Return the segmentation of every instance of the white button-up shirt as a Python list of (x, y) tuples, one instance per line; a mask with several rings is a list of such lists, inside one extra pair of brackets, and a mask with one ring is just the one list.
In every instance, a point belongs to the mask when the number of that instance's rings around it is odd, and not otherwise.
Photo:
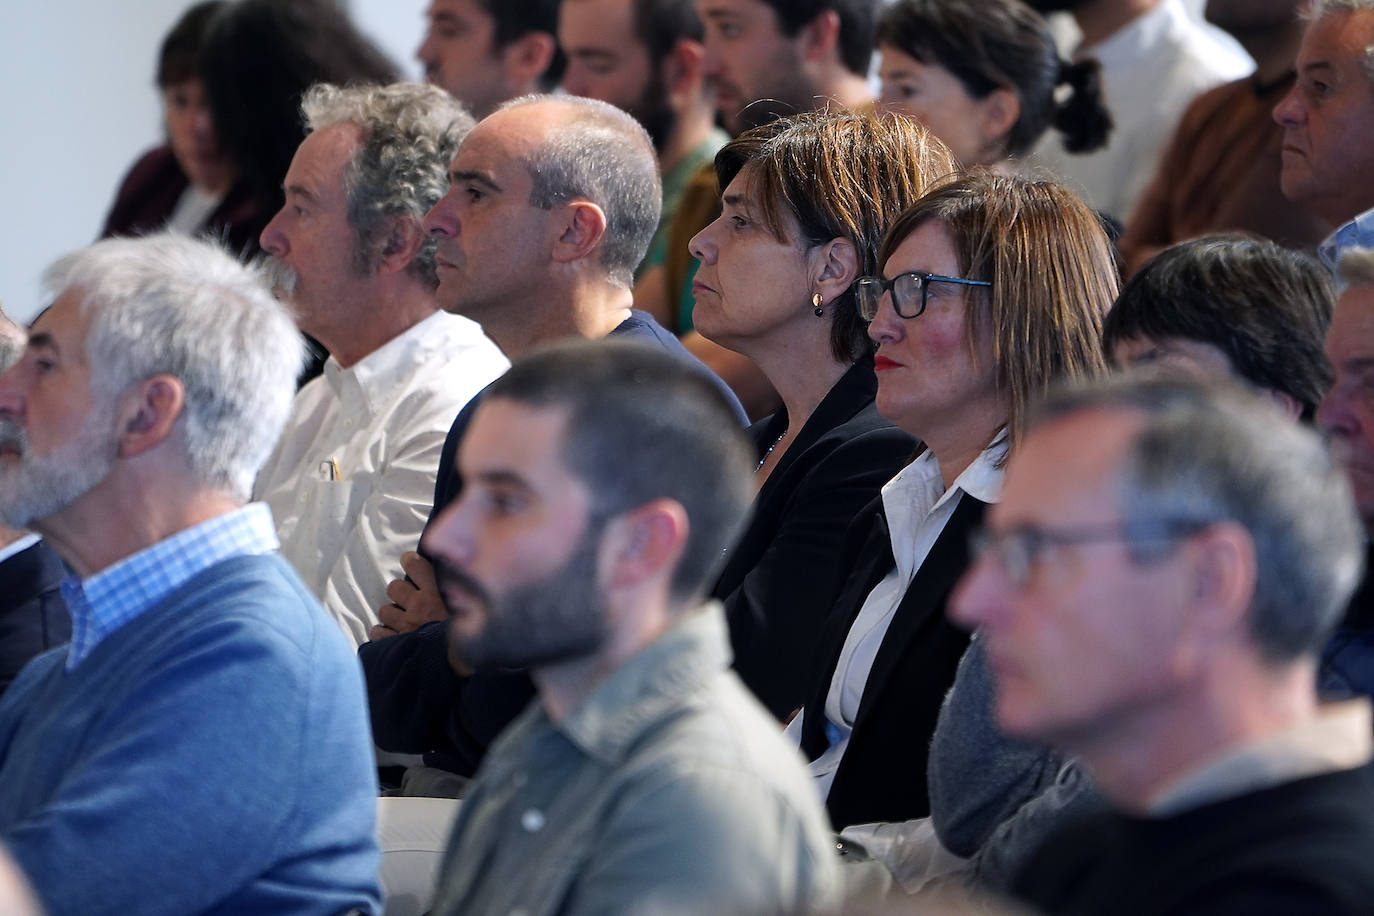
[(1255, 64), (1228, 35), (1216, 27), (1189, 16), (1181, 0), (1164, 0), (1096, 45), (1078, 48), (1073, 58), (1093, 57), (1099, 60), (1105, 104), (1114, 122), (1106, 147), (1087, 154), (1068, 153), (1059, 131), (1048, 131), (1034, 149), (1034, 164), (1048, 169), (1079, 191), (1092, 206), (1126, 222), (1138, 197), (1155, 172), (1160, 155), (1188, 104), (1200, 92), (1250, 74)]
[(276, 521), (281, 550), (356, 645), (367, 640), (390, 579), (400, 576), (400, 555), (414, 548), (430, 511), (441, 450), (452, 421), (468, 400), (503, 372), (510, 364), (474, 321), (438, 311), (345, 370), (331, 356), (322, 374), (299, 391), (283, 437), (256, 480), (255, 497), (269, 503)]
[[(1003, 473), (999, 465), (1007, 450), (1005, 435), (999, 435), (995, 443), (982, 451), (946, 490), (937, 459), (928, 449), (893, 478), (881, 491), (896, 566), (869, 594), (849, 630), (836, 665), (825, 704), (827, 734), (832, 741), (828, 749), (809, 765), (822, 799), (827, 796), (848, 742), (868, 677), (889, 626), (911, 582), (953, 514), (960, 491), (989, 504), (1000, 498)], [(797, 716), (787, 730), (800, 743), (802, 716)]]

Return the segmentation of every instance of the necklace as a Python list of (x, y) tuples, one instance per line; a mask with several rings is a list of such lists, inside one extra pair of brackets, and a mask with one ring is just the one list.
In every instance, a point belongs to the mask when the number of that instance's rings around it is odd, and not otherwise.
[(756, 473), (761, 470), (775, 449), (782, 441), (786, 436), (788, 431), (786, 426), (780, 435), (771, 443), (760, 459), (755, 469)]

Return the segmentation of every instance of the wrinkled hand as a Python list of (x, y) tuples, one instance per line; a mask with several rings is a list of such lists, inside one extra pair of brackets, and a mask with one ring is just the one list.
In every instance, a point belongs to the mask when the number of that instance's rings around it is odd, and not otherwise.
[(431, 621), (448, 619), (449, 614), (437, 586), (432, 565), (418, 553), (410, 551), (401, 556), (401, 565), (406, 577), (390, 581), (386, 591), (391, 602), (378, 609), (379, 624), (370, 629), (370, 638), (375, 640), (414, 630)]

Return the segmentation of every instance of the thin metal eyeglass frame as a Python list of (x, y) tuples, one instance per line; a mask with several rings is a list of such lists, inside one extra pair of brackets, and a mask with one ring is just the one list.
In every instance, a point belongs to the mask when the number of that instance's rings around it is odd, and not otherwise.
[[(1117, 522), (1094, 526), (1051, 528), (1035, 525), (1022, 525), (998, 534), (983, 528), (976, 529), (970, 536), (970, 553), (975, 560), (990, 555), (1014, 586), (1024, 589), (1041, 554), (1048, 548), (1118, 541), (1130, 544), (1175, 541), (1191, 537), (1211, 525), (1215, 521), (1181, 517), (1152, 519), (1128, 523)], [(1008, 550), (1014, 543), (1015, 551)]]
[[(879, 276), (865, 276), (855, 279), (856, 300), (861, 318), (870, 322), (876, 318), (882, 296), (885, 292), (890, 294), (895, 312), (900, 318), (907, 319), (918, 317), (926, 311), (929, 288), (932, 282), (948, 282), (967, 286), (990, 287), (992, 282), (908, 270), (889, 279)], [(895, 285), (905, 277), (917, 277), (920, 281), (921, 296), (919, 308), (911, 314), (904, 314), (898, 297), (895, 292)], [(877, 293), (871, 292), (876, 287)]]

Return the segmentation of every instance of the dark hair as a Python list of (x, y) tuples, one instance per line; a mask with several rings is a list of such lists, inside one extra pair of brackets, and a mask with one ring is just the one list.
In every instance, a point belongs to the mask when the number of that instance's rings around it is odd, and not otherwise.
[[(854, 245), (859, 262), (859, 276), (879, 273), (878, 249), (890, 224), (936, 180), (956, 172), (958, 163), (945, 145), (915, 120), (900, 115), (874, 116), (839, 110), (832, 112), (803, 112), (751, 129), (724, 146), (714, 158), (719, 187), (726, 188), (745, 166), (751, 166), (758, 193), (762, 221), (778, 241), (819, 244), (843, 237)], [(853, 287), (827, 305), (831, 315), (831, 350), (838, 362), (851, 363), (870, 347), (866, 322), (860, 317)], [(801, 238), (790, 239), (787, 224), (795, 219)]]
[(678, 41), (688, 39), (700, 42), (704, 37), (704, 26), (695, 11), (693, 0), (633, 0), (633, 25), (636, 39), (645, 46), (650, 61), (656, 64), (666, 58)]
[(655, 347), (638, 342), (577, 340), (555, 343), (521, 359), (487, 389), (485, 400), (501, 398), (532, 406), (567, 409), (562, 457), (568, 468), (590, 488), (593, 514), (605, 519), (659, 498), (673, 499), (684, 508), (689, 519), (688, 539), (671, 581), (672, 597), (683, 601), (702, 594), (737, 535), (753, 496), (752, 449), (724, 397), (701, 371)]
[(775, 12), (780, 28), (785, 35), (793, 36), (823, 12), (832, 11), (838, 15), (840, 24), (839, 45), (841, 63), (852, 73), (866, 77), (872, 56), (874, 30), (879, 0), (762, 0)]
[[(884, 12), (877, 28), (877, 43), (890, 45), (924, 64), (940, 67), (952, 74), (971, 97), (981, 99), (1000, 88), (1017, 95), (1021, 113), (1004, 139), (1005, 153), (1016, 158), (1027, 153), (1050, 125), (1063, 133), (1065, 148), (1071, 152), (1087, 152), (1104, 146), (1113, 122), (1103, 103), (1098, 61), (1090, 59), (1073, 63), (1061, 61), (1054, 38), (1043, 18), (1020, 0), (899, 0)], [(1056, 97), (1056, 88), (1067, 84), (1071, 93), (1060, 102)]]
[(155, 80), (158, 87), (164, 89), (176, 84), (183, 83), (198, 76), (197, 65), (202, 44), (208, 27), (214, 15), (224, 4), (224, 0), (206, 0), (189, 7), (163, 39), (160, 48)]
[(220, 143), (239, 168), (240, 175), (266, 212), (276, 212), (284, 202), (280, 185), (305, 132), (299, 108), (303, 91), (320, 81), (342, 86), (359, 83), (389, 83), (398, 78), (395, 69), (378, 48), (359, 32), (333, 0), (239, 0), (220, 9), (212, 21), (201, 52), (200, 66)]
[(1346, 476), (1315, 431), (1282, 419), (1271, 406), (1235, 384), (1126, 374), (1088, 386), (1056, 392), (1033, 413), (1030, 430), (1082, 411), (1111, 410), (1139, 413), (1144, 419), (1123, 457), (1118, 489), (1121, 527), (1142, 537), (1132, 552), (1139, 563), (1158, 556), (1156, 519), (1165, 518), (1193, 521), (1199, 527), (1230, 520), (1247, 530), (1255, 549), (1255, 584), (1248, 622), (1250, 636), (1264, 658), (1279, 664), (1317, 652), (1340, 618), (1361, 575), (1364, 562), (1363, 534)]
[(1334, 289), (1327, 271), (1311, 257), (1268, 240), (1240, 235), (1213, 235), (1173, 245), (1152, 258), (1129, 280), (1104, 322), (1104, 349), (1110, 354), (1122, 341), (1142, 337), (1154, 339), (1181, 338), (1209, 344), (1224, 352), (1239, 375), (1255, 386), (1288, 394), (1301, 405), (1303, 417), (1310, 419), (1333, 378), (1323, 345), (1333, 306)]
[[(493, 44), (496, 49), (502, 48), (531, 32), (544, 32), (556, 37), (558, 16), (559, 0), (477, 0), (477, 4), (493, 21)], [(561, 49), (555, 44), (555, 52), (546, 70), (538, 79), (542, 89), (551, 90), (558, 85), (567, 61)]]

